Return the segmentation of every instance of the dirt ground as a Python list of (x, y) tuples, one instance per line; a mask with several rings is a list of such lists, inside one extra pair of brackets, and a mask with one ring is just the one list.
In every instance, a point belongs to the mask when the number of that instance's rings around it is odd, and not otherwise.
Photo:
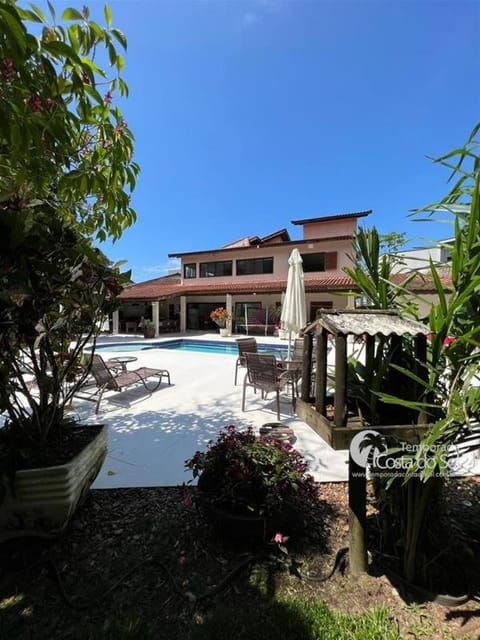
[[(343, 483), (319, 484), (319, 504), (309, 523), (309, 533), (298, 541), (293, 535), (288, 543), (288, 555), (282, 554), (270, 543), (253, 548), (235, 547), (216, 536), (195, 504), (195, 489), (182, 487), (92, 491), (62, 536), (52, 539), (26, 537), (0, 543), (0, 639), (51, 640), (110, 638), (176, 638), (189, 639), (192, 628), (221, 603), (229, 602), (248, 607), (258, 599), (291, 595), (323, 600), (334, 609), (352, 613), (383, 605), (390, 609), (404, 638), (480, 638), (480, 602), (474, 599), (454, 609), (430, 602), (419, 603), (402, 596), (385, 575), (377, 562), (372, 562), (371, 575), (351, 578), (345, 556), (337, 556), (337, 551), (348, 545), (347, 485)], [(446, 497), (446, 515), (455, 521), (455, 535), (471, 553), (470, 575), (479, 575), (480, 527), (479, 497), (480, 485), (477, 479), (450, 481)], [(326, 576), (334, 566), (336, 558), (341, 560), (331, 578), (321, 582), (302, 579), (299, 574)], [(375, 507), (370, 503), (369, 512), (373, 533), (375, 528)], [(470, 583), (469, 588), (474, 592), (477, 586)]]

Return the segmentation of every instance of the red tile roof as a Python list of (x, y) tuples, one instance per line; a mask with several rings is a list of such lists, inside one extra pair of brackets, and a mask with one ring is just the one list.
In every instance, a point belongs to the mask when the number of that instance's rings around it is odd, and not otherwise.
[[(236, 281), (232, 282), (218, 281), (213, 278), (201, 279), (201, 282), (192, 282), (184, 281), (183, 286), (179, 281), (176, 285), (165, 279), (160, 278), (130, 286), (119, 295), (122, 300), (149, 300), (162, 299), (173, 296), (193, 294), (198, 295), (206, 295), (224, 293), (280, 293), (286, 289), (287, 279), (271, 279), (264, 281)], [(305, 276), (305, 288), (307, 292), (316, 291), (349, 290), (352, 286), (352, 279), (342, 272), (333, 272), (316, 277)]]
[[(240, 294), (245, 293), (279, 293), (285, 291), (287, 283), (286, 279), (271, 279), (260, 282), (246, 280), (229, 282), (224, 280), (220, 281), (215, 278), (204, 278), (193, 281), (185, 281), (182, 286), (179, 273), (172, 276), (167, 276), (132, 285), (124, 290), (119, 297), (123, 300), (161, 300), (172, 296), (187, 295), (209, 295), (227, 293)], [(305, 292), (347, 291), (354, 288), (352, 279), (341, 271), (335, 271), (313, 276), (305, 273)], [(432, 278), (427, 274), (420, 274), (408, 285), (408, 289), (426, 293), (437, 291)], [(442, 283), (447, 287), (451, 286), (451, 270), (447, 267), (439, 269), (439, 275)], [(400, 274), (395, 279), (399, 285), (408, 275)]]

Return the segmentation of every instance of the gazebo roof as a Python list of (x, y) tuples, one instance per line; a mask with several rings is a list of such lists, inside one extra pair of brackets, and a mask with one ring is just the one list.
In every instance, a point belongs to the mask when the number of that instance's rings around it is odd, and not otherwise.
[(304, 333), (309, 332), (322, 327), (334, 335), (347, 334), (358, 336), (365, 334), (372, 336), (380, 334), (385, 336), (394, 335), (400, 336), (405, 335), (428, 335), (430, 331), (426, 325), (408, 318), (401, 316), (397, 310), (370, 310), (341, 311), (319, 311), (316, 320), (305, 328)]

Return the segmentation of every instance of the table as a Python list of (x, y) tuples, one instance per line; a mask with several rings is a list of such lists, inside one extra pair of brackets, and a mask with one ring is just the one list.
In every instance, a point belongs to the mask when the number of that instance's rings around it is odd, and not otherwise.
[(289, 383), (292, 385), (298, 397), (298, 381), (301, 376), (302, 372), (302, 360), (294, 359), (289, 360), (285, 359), (277, 360), (277, 367), (280, 371), (285, 372), (289, 372)]
[(138, 358), (134, 356), (119, 356), (121, 357), (116, 357), (109, 359), (114, 362), (118, 362), (121, 366), (123, 372), (127, 372), (127, 363), (130, 363), (138, 360)]

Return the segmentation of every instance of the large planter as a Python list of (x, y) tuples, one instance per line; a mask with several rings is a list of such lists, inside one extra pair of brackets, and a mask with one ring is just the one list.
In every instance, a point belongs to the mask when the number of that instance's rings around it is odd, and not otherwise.
[(0, 508), (0, 536), (4, 536), (9, 531), (17, 531), (21, 529), (30, 529), (54, 532), (63, 531), (78, 505), (82, 502), (100, 470), (107, 452), (107, 437), (108, 427), (104, 424), (94, 439), (68, 463), (56, 466), (16, 471), (13, 494), (9, 487)]

